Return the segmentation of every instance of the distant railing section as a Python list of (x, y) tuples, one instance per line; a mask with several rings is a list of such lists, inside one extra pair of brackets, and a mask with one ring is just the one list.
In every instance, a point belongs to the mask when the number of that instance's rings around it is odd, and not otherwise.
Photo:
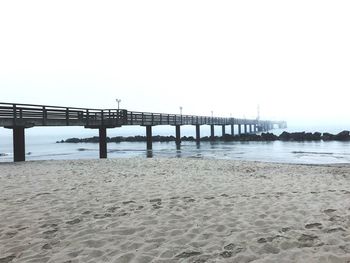
[(185, 115), (173, 114), (157, 113), (141, 112), (127, 111), (127, 125), (138, 125), (145, 126), (149, 125), (153, 126), (158, 125), (219, 125), (242, 124), (258, 124), (258, 120), (256, 120), (229, 118), (215, 117), (203, 116)]

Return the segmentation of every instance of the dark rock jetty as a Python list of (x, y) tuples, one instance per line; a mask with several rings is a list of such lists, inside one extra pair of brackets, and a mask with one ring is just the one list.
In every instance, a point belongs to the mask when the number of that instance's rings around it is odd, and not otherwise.
[[(227, 134), (221, 137), (217, 136), (214, 137), (214, 140), (227, 141), (274, 141), (278, 140), (283, 141), (330, 141), (334, 140), (337, 141), (350, 141), (350, 135), (349, 131), (342, 131), (341, 133), (335, 134), (315, 132), (314, 133), (302, 132), (292, 132), (294, 133), (284, 132), (277, 136), (272, 133), (250, 134), (241, 134), (240, 136), (236, 135), (234, 136)], [(126, 137), (118, 136), (116, 137), (107, 137), (107, 142), (113, 142), (117, 143), (122, 142), (147, 142), (147, 136), (132, 136)], [(99, 137), (95, 136), (96, 137), (84, 138), (70, 138), (65, 140), (57, 141), (57, 143), (99, 143)], [(177, 139), (173, 136), (161, 136), (152, 136), (152, 142), (171, 142)], [(180, 139), (183, 141), (197, 141), (193, 136), (185, 136)], [(211, 141), (211, 137), (206, 136), (201, 138), (201, 141)]]

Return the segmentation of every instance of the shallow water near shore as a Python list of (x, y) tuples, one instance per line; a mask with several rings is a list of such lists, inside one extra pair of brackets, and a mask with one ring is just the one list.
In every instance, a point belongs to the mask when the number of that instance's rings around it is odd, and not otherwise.
[[(149, 157), (160, 158), (200, 158), (223, 159), (287, 163), (314, 164), (323, 164), (350, 163), (350, 142), (331, 141), (299, 142), (285, 142), (281, 141), (267, 142), (201, 142), (199, 146), (194, 142), (187, 142), (182, 142), (181, 148), (177, 148), (174, 142), (153, 142), (153, 151), (146, 151), (146, 142), (132, 142), (108, 143), (108, 158), (123, 158), (138, 157), (145, 158)], [(53, 128), (38, 128), (36, 129), (28, 129), (26, 133), (26, 160), (44, 160), (97, 159), (99, 155), (99, 145), (92, 143), (56, 143), (56, 141), (73, 137), (83, 138), (87, 137), (96, 136), (96, 130), (73, 129), (68, 133), (66, 129), (62, 130)], [(0, 139), (0, 162), (12, 162), (13, 158), (12, 147), (12, 140), (11, 131), (2, 129)], [(113, 129), (109, 132), (108, 136), (130, 136), (143, 133), (144, 129), (134, 129), (129, 131), (127, 127), (121, 130)], [(173, 131), (172, 127), (163, 127), (154, 130), (153, 135), (171, 135)], [(182, 136), (193, 136), (193, 127), (189, 126), (182, 129)], [(209, 136), (209, 131), (208, 127), (203, 127), (201, 136)], [(329, 130), (320, 129), (318, 130), (336, 133), (342, 130), (340, 129)], [(275, 134), (281, 134), (282, 130), (275, 130), (271, 131)], [(216, 127), (216, 135), (221, 133), (220, 127)], [(300, 128), (296, 129), (289, 129), (286, 131), (304, 130)]]
[[(108, 158), (152, 157), (159, 158), (199, 158), (222, 159), (242, 160), (285, 163), (320, 164), (345, 163), (350, 163), (350, 142), (288, 142), (274, 141), (276, 142), (201, 142), (199, 146), (194, 142), (182, 142), (181, 146), (177, 148), (174, 142), (159, 142), (153, 143), (153, 151), (146, 151), (146, 144), (142, 142), (132, 142), (108, 143)], [(98, 144), (88, 143), (67, 144), (45, 143), (28, 143), (26, 160), (51, 160), (74, 159), (93, 159), (98, 158), (99, 154)], [(7, 152), (2, 156), (0, 156), (0, 161), (5, 162), (13, 161), (12, 151), (11, 147), (7, 147)]]

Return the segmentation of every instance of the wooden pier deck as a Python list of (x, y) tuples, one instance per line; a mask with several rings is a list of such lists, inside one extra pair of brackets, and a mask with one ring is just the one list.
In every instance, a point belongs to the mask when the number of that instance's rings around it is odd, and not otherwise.
[(95, 109), (68, 107), (26, 104), (4, 103), (0, 103), (0, 127), (8, 128), (13, 130), (14, 161), (25, 161), (25, 129), (37, 126), (83, 126), (86, 128), (99, 129), (100, 145), (100, 158), (107, 158), (106, 129), (130, 125), (146, 126), (147, 146), (148, 151), (152, 149), (152, 126), (161, 125), (168, 125), (175, 126), (176, 136), (176, 142), (177, 146), (181, 143), (180, 128), (183, 125), (196, 125), (196, 137), (198, 144), (200, 141), (200, 125), (211, 125), (211, 137), (214, 138), (214, 126), (218, 125), (222, 126), (222, 133), (225, 134), (227, 125), (231, 125), (231, 135), (234, 135), (234, 125), (238, 125), (238, 136), (242, 133), (242, 126), (244, 129), (244, 133), (248, 133), (272, 130), (276, 124), (280, 128), (286, 127), (286, 121), (276, 121), (249, 119), (230, 118), (203, 116), (172, 114), (130, 111), (123, 109)]

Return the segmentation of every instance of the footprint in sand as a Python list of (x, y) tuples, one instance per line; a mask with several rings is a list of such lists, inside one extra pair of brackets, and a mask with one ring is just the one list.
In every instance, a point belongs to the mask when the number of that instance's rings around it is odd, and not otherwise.
[(47, 236), (55, 234), (58, 230), (57, 228), (53, 228), (55, 229), (48, 230), (42, 233), (45, 235), (49, 235)]
[(280, 238), (288, 239), (287, 237), (279, 235), (274, 236), (265, 238), (260, 238), (256, 241), (259, 243), (264, 243), (271, 242), (276, 239), (282, 239)]
[(59, 226), (56, 224), (44, 224), (39, 227), (41, 228), (56, 228)]
[(305, 227), (306, 229), (310, 229), (315, 228), (322, 229), (322, 224), (320, 223), (308, 223), (310, 224), (306, 224)]
[(53, 248), (52, 247), (50, 244), (46, 243), (46, 244), (42, 246), (43, 251), (44, 250), (48, 250)]
[(267, 241), (267, 239), (265, 238), (260, 238), (256, 241), (259, 243), (266, 243)]
[(16, 258), (15, 255), (11, 255), (6, 257), (0, 258), (0, 263), (8, 263), (14, 261), (12, 260)]
[(114, 213), (116, 210), (120, 208), (120, 207), (113, 206), (113, 207), (108, 208), (106, 211), (110, 213)]
[(336, 209), (327, 209), (322, 212), (329, 214), (327, 213), (332, 213), (336, 211)]
[(233, 250), (235, 248), (235, 244), (233, 243), (231, 243), (225, 246), (224, 247), (225, 250)]
[(263, 245), (263, 246), (260, 251), (261, 254), (278, 254), (280, 251), (280, 249), (271, 245), (272, 244), (267, 244)]
[(11, 238), (18, 234), (18, 232), (16, 231), (9, 231), (11, 232), (6, 232), (5, 235), (10, 238)]
[(232, 251), (224, 251), (220, 253), (220, 256), (224, 258), (228, 258), (232, 257), (233, 253)]
[(112, 215), (108, 213), (104, 213), (106, 214), (96, 214), (94, 215), (94, 219), (102, 219), (107, 217), (111, 217)]
[(161, 203), (162, 201), (162, 199), (158, 198), (154, 199), (151, 199), (150, 202), (153, 203)]
[(233, 243), (231, 243), (225, 246), (224, 247), (224, 251), (220, 255), (225, 258), (226, 257), (230, 257), (234, 255), (235, 254), (237, 254), (245, 250), (245, 248), (241, 246), (238, 246)]
[(337, 228), (333, 228), (325, 230), (326, 233), (330, 233), (339, 232), (337, 231), (345, 232), (346, 230), (344, 228), (340, 227), (335, 227)]
[(86, 215), (91, 214), (91, 211), (85, 211), (81, 214)]
[(202, 252), (194, 251), (187, 251), (189, 252), (184, 252), (176, 256), (176, 258), (188, 258), (194, 256), (200, 255), (201, 253)]
[(289, 231), (292, 229), (289, 227), (285, 227), (281, 229), (282, 230), (280, 231), (284, 233)]
[(123, 204), (126, 205), (128, 204), (135, 203), (135, 201), (131, 201), (133, 200), (129, 201), (125, 201), (121, 203)]
[(120, 217), (125, 216), (129, 214), (126, 212), (121, 212), (116, 215)]
[(315, 242), (319, 241), (319, 240), (318, 236), (315, 235), (303, 234), (298, 238), (299, 243), (300, 241), (299, 247), (310, 247), (315, 246)]
[(77, 218), (70, 221), (67, 221), (66, 224), (72, 225), (77, 224), (81, 222), (81, 219)]
[(162, 199), (158, 198), (154, 199), (151, 199), (150, 202), (152, 205), (154, 209), (158, 209), (162, 207), (161, 204), (162, 206)]
[(329, 221), (335, 222), (339, 221), (337, 222), (342, 221), (343, 221), (343, 218), (339, 216), (335, 215), (333, 217), (332, 215), (329, 219)]

